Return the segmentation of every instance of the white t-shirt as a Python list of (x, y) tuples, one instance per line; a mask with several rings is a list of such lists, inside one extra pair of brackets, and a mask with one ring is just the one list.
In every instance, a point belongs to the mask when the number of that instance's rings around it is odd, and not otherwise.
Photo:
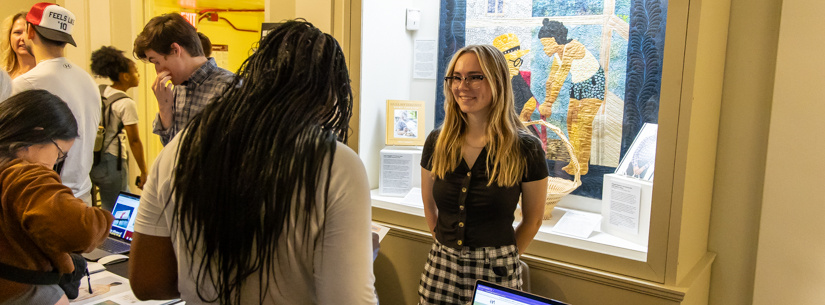
[[(118, 125), (122, 122), (124, 126), (133, 125), (138, 124), (138, 116), (136, 102), (128, 97), (119, 100), (111, 104), (111, 118), (108, 117), (108, 110), (101, 114), (101, 119), (107, 120), (106, 133), (107, 136), (104, 140), (104, 144), (109, 144), (105, 151), (111, 155), (118, 156), (117, 140), (111, 137), (117, 130)], [(125, 129), (117, 136), (121, 137), (121, 150), (122, 148), (121, 158), (126, 159), (127, 155), (125, 133)], [(117, 93), (125, 93), (108, 85), (102, 94), (108, 98)]]
[(1, 69), (0, 70), (0, 102), (1, 102), (8, 98), (11, 94), (11, 85), (12, 81), (10, 77), (6, 71)]
[[(276, 258), (284, 260), (274, 262), (274, 274), (270, 276), (270, 286), (264, 304), (376, 304), (372, 256), (370, 193), (365, 169), (358, 156), (346, 145), (338, 143), (332, 166), (328, 201), (322, 213), (313, 213), (308, 241), (317, 238), (317, 243), (306, 243), (302, 237), (304, 233), (304, 226), (295, 226), (286, 234), (280, 235)], [(178, 271), (178, 287), (181, 298), (188, 304), (204, 304), (198, 296), (195, 283), (196, 272), (190, 273), (190, 266), (200, 266), (200, 261), (191, 262), (180, 231), (172, 231), (172, 227), (179, 228), (178, 223), (173, 217), (175, 202), (171, 199), (171, 177), (174, 170), (181, 131), (161, 152), (153, 166), (143, 191), (134, 230), (141, 234), (171, 238), (177, 261)], [(259, 288), (259, 274), (253, 274), (248, 277), (242, 290), (242, 304), (258, 304)], [(327, 172), (322, 170), (323, 174), (318, 179), (318, 198), (322, 198)], [(215, 297), (214, 290), (204, 288), (205, 297)], [(251, 238), (251, 236), (238, 236), (238, 238)], [(168, 200), (170, 207), (165, 209)]]
[(74, 143), (69, 152), (61, 172), (61, 179), (64, 185), (72, 189), (74, 195), (90, 205), (91, 201), (90, 191), (92, 185), (89, 175), (93, 161), (93, 147), (100, 119), (100, 96), (98, 88), (90, 75), (84, 70), (68, 61), (64, 56), (39, 62), (33, 69), (13, 80), (13, 94), (28, 90), (43, 89), (59, 97), (66, 102), (73, 113), (77, 122), (79, 137)]

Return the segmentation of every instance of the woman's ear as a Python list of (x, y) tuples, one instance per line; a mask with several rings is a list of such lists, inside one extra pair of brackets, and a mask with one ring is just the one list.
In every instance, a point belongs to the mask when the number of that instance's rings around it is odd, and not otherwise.
[(131, 74), (127, 72), (122, 72), (118, 74), (118, 78), (119, 82), (123, 83), (127, 83), (131, 81)]

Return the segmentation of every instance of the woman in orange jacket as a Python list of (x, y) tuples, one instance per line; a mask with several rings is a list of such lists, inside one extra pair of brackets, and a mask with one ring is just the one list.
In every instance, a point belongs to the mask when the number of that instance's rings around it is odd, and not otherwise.
[[(74, 197), (71, 190), (62, 184), (58, 174), (51, 168), (65, 159), (78, 135), (76, 122), (68, 106), (59, 98), (44, 90), (30, 90), (13, 96), (0, 104), (0, 264), (29, 271), (55, 272), (64, 274), (73, 272), (75, 267), (69, 253), (78, 252), (89, 252), (104, 241), (114, 218), (110, 213), (95, 207), (89, 207), (82, 201)], [(68, 300), (63, 291), (58, 285), (30, 285), (7, 279), (8, 274), (0, 273), (0, 304), (68, 304)]]

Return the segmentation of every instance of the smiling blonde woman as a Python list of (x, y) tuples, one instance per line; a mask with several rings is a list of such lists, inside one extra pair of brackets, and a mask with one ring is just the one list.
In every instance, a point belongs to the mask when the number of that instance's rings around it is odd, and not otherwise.
[[(444, 105), (445, 119), (441, 128), (432, 131), (426, 141), (421, 160), (421, 183), (425, 217), (434, 239), (419, 286), (420, 304), (465, 304), (471, 300), (475, 280), (481, 279), (518, 289), (522, 284), (519, 256), (528, 247), (541, 225), (547, 186), (548, 170), (540, 140), (529, 134), (520, 122), (513, 106), (513, 93), (507, 63), (502, 52), (490, 45), (470, 45), (456, 52), (447, 69), (444, 88), (445, 101)], [(522, 201), (523, 221), (513, 229), (514, 213), (520, 197)]]

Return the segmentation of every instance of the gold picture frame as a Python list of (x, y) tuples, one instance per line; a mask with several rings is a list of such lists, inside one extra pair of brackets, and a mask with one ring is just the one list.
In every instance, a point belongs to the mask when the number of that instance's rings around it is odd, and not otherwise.
[(425, 142), (426, 136), (424, 133), (425, 115), (424, 111), (425, 105), (423, 101), (395, 100), (387, 100), (386, 133), (386, 145), (397, 146), (423, 146)]

